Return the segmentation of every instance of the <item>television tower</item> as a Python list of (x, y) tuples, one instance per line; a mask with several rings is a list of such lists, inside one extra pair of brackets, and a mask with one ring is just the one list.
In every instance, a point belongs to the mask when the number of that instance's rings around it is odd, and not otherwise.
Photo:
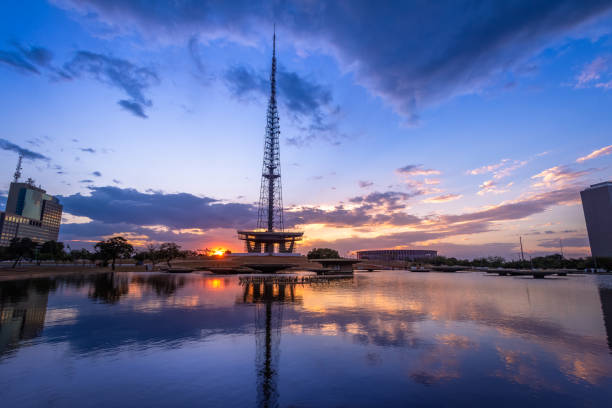
[(14, 183), (17, 183), (19, 180), (21, 176), (22, 164), (23, 155), (21, 154), (20, 153), (18, 160), (18, 161), (14, 175)]
[[(270, 95), (268, 103), (266, 119), (266, 128), (264, 142), (264, 154), (261, 178), (257, 225), (256, 230), (237, 230), (238, 238), (245, 241), (245, 246), (248, 253), (266, 253), (270, 255), (274, 253), (293, 253), (296, 247), (296, 243), (302, 240), (303, 232), (291, 231), (284, 230), (279, 142), (280, 131), (276, 87), (276, 72), (277, 64), (275, 47), (276, 37), (274, 29), (272, 64), (270, 78)], [(282, 263), (276, 266), (281, 267)]]
[(274, 30), (273, 41), (273, 48), (272, 65), (270, 79), (270, 94), (267, 111), (267, 119), (262, 173), (259, 204), (257, 229), (271, 231), (284, 231), (283, 218), (281, 175), (279, 143), (279, 137), (280, 133), (279, 120), (276, 96), (276, 65), (277, 67), (275, 48), (275, 32)]

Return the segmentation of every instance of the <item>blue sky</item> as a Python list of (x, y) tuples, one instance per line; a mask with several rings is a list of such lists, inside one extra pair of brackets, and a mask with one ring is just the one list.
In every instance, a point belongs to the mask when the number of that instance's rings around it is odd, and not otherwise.
[(19, 151), (27, 150), (23, 173), (60, 198), (66, 214), (60, 238), (76, 248), (120, 232), (137, 244), (174, 240), (191, 249), (223, 245), (240, 251), (234, 228), (255, 227), (254, 204), (258, 200), (273, 23), (277, 26), (284, 204), (292, 227), (306, 231), (305, 248), (325, 245), (348, 251), (379, 248), (434, 248), (450, 256), (516, 256), (518, 237), (522, 235), (531, 254), (553, 253), (562, 238), (567, 254), (588, 255), (588, 244), (578, 192), (589, 184), (611, 179), (612, 127), (612, 3), (608, 1), (414, 2), (264, 2), (83, 0), (5, 1), (0, 6), (0, 110), (3, 124), (0, 139), (0, 189), (6, 194)]

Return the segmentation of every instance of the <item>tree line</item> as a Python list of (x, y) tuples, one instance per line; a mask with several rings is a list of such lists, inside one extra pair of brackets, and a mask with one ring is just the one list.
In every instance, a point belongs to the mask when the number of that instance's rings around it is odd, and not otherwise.
[(97, 242), (94, 246), (94, 252), (86, 249), (71, 250), (65, 247), (63, 242), (49, 241), (39, 244), (28, 238), (13, 238), (8, 247), (0, 247), (0, 260), (8, 260), (13, 261), (12, 268), (15, 268), (23, 260), (34, 261), (39, 265), (42, 261), (67, 262), (88, 261), (105, 267), (111, 265), (112, 270), (115, 270), (117, 260), (124, 259), (133, 259), (139, 262), (150, 261), (154, 265), (164, 261), (170, 268), (172, 260), (190, 255), (192, 251), (183, 251), (177, 243), (169, 242), (158, 245), (150, 244), (144, 251), (135, 251), (134, 247), (124, 237), (118, 236)]
[(481, 267), (519, 269), (570, 269), (581, 270), (593, 268), (599, 268), (608, 270), (612, 270), (612, 258), (608, 257), (598, 257), (595, 259), (591, 257), (581, 258), (566, 258), (559, 254), (553, 254), (551, 255), (535, 257), (528, 260), (519, 260), (507, 261), (502, 257), (488, 257), (474, 258), (473, 260), (461, 259), (450, 257), (438, 256), (427, 262), (433, 265), (462, 266)]

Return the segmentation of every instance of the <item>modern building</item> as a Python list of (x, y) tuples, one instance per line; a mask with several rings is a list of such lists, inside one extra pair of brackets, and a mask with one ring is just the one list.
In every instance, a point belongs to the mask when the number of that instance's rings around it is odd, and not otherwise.
[(9, 246), (12, 238), (29, 238), (38, 244), (52, 240), (57, 241), (60, 227), (63, 207), (55, 197), (47, 194), (45, 190), (33, 185), (33, 181), (29, 180), (28, 182), (22, 183), (16, 181), (11, 183), (5, 212), (0, 212), (0, 246)]
[(270, 94), (267, 112), (266, 128), (263, 165), (261, 177), (257, 230), (237, 230), (238, 238), (245, 242), (245, 249), (250, 255), (257, 254), (265, 254), (269, 255), (278, 254), (286, 255), (291, 254), (295, 251), (297, 242), (302, 240), (303, 232), (291, 231), (284, 231), (283, 214), (280, 154), (279, 147), (280, 128), (276, 96), (276, 71), (277, 63), (275, 49), (275, 35), (274, 33), (272, 64), (270, 80)]
[(437, 256), (437, 251), (433, 250), (369, 250), (357, 251), (357, 259), (363, 260), (382, 261), (420, 261), (432, 259)]
[(597, 257), (612, 257), (612, 181), (608, 181), (592, 185), (580, 193), (582, 202), (592, 256)]

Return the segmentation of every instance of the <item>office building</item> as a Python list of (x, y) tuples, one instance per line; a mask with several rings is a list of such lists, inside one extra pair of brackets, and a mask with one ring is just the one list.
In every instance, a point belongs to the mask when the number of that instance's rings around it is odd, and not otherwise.
[(592, 256), (597, 257), (612, 257), (612, 181), (608, 181), (592, 185), (580, 193), (582, 202)]
[(62, 207), (57, 198), (47, 194), (45, 190), (35, 186), (31, 180), (24, 183), (16, 182), (11, 182), (5, 212), (0, 212), (0, 246), (9, 246), (12, 238), (29, 238), (40, 244), (47, 241), (53, 240), (57, 241), (61, 222)]

